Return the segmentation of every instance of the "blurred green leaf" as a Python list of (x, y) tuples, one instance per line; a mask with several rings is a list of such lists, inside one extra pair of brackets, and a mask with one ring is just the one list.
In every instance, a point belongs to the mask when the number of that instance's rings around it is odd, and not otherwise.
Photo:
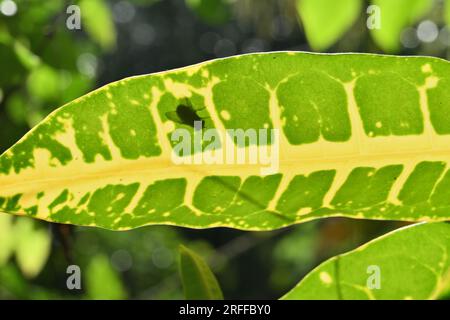
[(379, 7), (381, 16), (381, 28), (371, 30), (374, 40), (385, 52), (392, 53), (398, 52), (400, 48), (400, 37), (404, 28), (413, 24), (426, 14), (432, 7), (434, 1), (426, 0), (372, 0), (372, 4)]
[[(57, 69), (77, 70), (77, 60), (80, 54), (85, 51), (94, 51), (96, 44), (91, 41), (79, 41), (75, 42), (73, 38), (73, 32), (62, 31), (57, 33), (52, 36), (52, 40), (46, 44), (41, 53), (40, 56), (42, 60), (45, 64)], [(64, 55), (60, 53), (64, 51)]]
[(26, 124), (27, 118), (27, 108), (26, 101), (23, 95), (19, 93), (13, 93), (8, 99), (6, 103), (6, 110), (9, 117), (12, 122), (17, 125), (22, 125)]
[(186, 0), (186, 4), (192, 10), (205, 22), (211, 25), (219, 25), (227, 22), (230, 18), (230, 9), (228, 1), (224, 0)]
[(13, 230), (12, 217), (6, 214), (0, 213), (0, 267), (4, 265), (8, 261), (10, 257), (13, 253)]
[(180, 246), (180, 273), (184, 289), (186, 299), (191, 300), (219, 300), (224, 298), (218, 282), (216, 278), (206, 263), (201, 257), (191, 250), (183, 246)]
[(49, 100), (58, 97), (60, 86), (59, 76), (57, 71), (48, 66), (42, 65), (33, 70), (30, 74), (27, 81), (27, 85), (29, 93), (33, 96), (43, 100)]
[(14, 297), (27, 297), (27, 283), (20, 272), (15, 265), (11, 264), (7, 264), (0, 269), (0, 281), (1, 289), (7, 290), (8, 296), (11, 295)]
[(311, 48), (317, 51), (323, 51), (335, 43), (355, 22), (361, 12), (361, 0), (297, 0), (297, 9), (305, 30), (306, 35)]
[(448, 257), (450, 253), (450, 223), (422, 223), (395, 230), (380, 237), (356, 249), (345, 254), (336, 256), (321, 264), (306, 276), (298, 285), (285, 295), (282, 299), (438, 299), (447, 292), (450, 284), (450, 261)]
[(114, 23), (113, 23), (111, 11), (105, 1), (101, 0), (81, 0), (79, 4), (81, 11), (81, 19), (88, 34), (104, 49), (109, 50), (114, 48), (116, 43), (116, 33)]
[(11, 37), (9, 33), (4, 24), (0, 24), (0, 43), (5, 44), (9, 44), (11, 41)]
[(450, 28), (450, 0), (447, 0), (445, 1), (444, 18), (447, 25), (447, 28)]
[(20, 269), (25, 276), (29, 278), (32, 278), (38, 275), (45, 265), (48, 259), (51, 249), (51, 238), (48, 230), (31, 219), (23, 217), (17, 220), (15, 224), (14, 231), (15, 235), (14, 239), (15, 243), (15, 251), (17, 263)]
[(108, 258), (103, 255), (97, 255), (92, 258), (86, 272), (86, 285), (87, 295), (89, 299), (104, 300), (118, 300), (126, 298), (126, 293), (121, 280), (118, 274), (112, 267)]
[(25, 74), (26, 70), (17, 56), (13, 48), (8, 44), (0, 43), (0, 59), (1, 63), (0, 82), (0, 87), (4, 88), (8, 88), (18, 84), (21, 80)]
[(24, 66), (28, 69), (32, 69), (38, 66), (40, 62), (40, 58), (33, 53), (25, 46), (20, 42), (15, 40), (14, 45), (14, 49), (16, 54), (18, 58), (21, 62), (23, 66)]
[(56, 15), (64, 13), (66, 8), (65, 0), (40, 1), (36, 0), (15, 0), (18, 8), (18, 12), (8, 24), (10, 24), (10, 30), (14, 30), (14, 34), (20, 34), (27, 35), (32, 41), (39, 40), (50, 32), (54, 31), (54, 29), (58, 27), (58, 23), (54, 23), (52, 20)]

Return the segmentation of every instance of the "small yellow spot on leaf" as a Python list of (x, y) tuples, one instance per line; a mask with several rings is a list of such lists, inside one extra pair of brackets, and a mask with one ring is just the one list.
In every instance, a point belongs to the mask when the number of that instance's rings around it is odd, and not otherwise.
[(230, 120), (231, 116), (228, 111), (224, 110), (223, 109), (220, 113), (221, 117), (225, 120)]
[(324, 272), (324, 271), (319, 274), (320, 279), (324, 284), (329, 285), (333, 282), (332, 278), (328, 272)]
[(432, 88), (436, 87), (439, 81), (439, 78), (434, 76), (429, 76), (431, 77), (427, 77), (426, 82), (426, 87), (428, 88)]
[(428, 63), (426, 64), (424, 64), (421, 68), (422, 72), (424, 73), (428, 73), (432, 72), (432, 68), (430, 64)]

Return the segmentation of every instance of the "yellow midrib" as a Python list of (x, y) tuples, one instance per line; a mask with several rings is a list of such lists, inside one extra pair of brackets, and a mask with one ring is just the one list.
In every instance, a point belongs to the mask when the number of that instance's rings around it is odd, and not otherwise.
[[(90, 164), (83, 162), (78, 162), (75, 166), (73, 162), (65, 166), (30, 169), (26, 169), (20, 174), (0, 175), (1, 190), (7, 190), (11, 187), (15, 188), (32, 184), (41, 184), (45, 185), (57, 183), (69, 182), (66, 186), (71, 185), (75, 180), (83, 181), (99, 179), (106, 177), (117, 177), (142, 176), (146, 173), (152, 172), (157, 173), (162, 171), (166, 179), (188, 177), (190, 173), (202, 174), (203, 176), (212, 175), (227, 175), (242, 176), (259, 175), (260, 166), (252, 164), (226, 164), (190, 165), (186, 164), (176, 165), (169, 159), (158, 157), (133, 160), (98, 161)], [(300, 173), (309, 172), (311, 168), (335, 169), (345, 164), (348, 167), (361, 167), (371, 163), (384, 165), (403, 164), (407, 162), (424, 160), (435, 161), (450, 161), (450, 150), (413, 151), (392, 153), (366, 154), (362, 155), (323, 157), (303, 157), (284, 159), (280, 159), (280, 173), (291, 171), (293, 167)]]

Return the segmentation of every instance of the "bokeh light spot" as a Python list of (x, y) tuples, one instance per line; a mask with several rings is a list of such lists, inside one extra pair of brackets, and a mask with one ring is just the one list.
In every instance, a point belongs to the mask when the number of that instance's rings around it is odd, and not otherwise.
[(18, 9), (16, 4), (14, 1), (10, 0), (5, 0), (0, 3), (0, 12), (6, 16), (14, 16), (17, 12)]
[(424, 20), (426, 21), (421, 22), (418, 27), (417, 30), (417, 36), (419, 40), (426, 43), (430, 43), (436, 40), (438, 36), (439, 32), (436, 24), (433, 22), (429, 20)]
[(114, 268), (118, 271), (123, 272), (127, 271), (131, 269), (133, 264), (133, 260), (132, 257), (128, 251), (122, 249), (114, 252), (111, 256), (111, 263)]
[(132, 21), (135, 16), (136, 11), (133, 5), (126, 1), (120, 1), (113, 5), (113, 16), (115, 21), (119, 23), (127, 23), (131, 21)]

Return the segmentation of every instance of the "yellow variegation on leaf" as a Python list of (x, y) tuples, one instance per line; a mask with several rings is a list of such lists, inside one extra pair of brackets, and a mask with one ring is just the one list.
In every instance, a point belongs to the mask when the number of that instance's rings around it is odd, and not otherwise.
[[(168, 224), (195, 228), (228, 227), (249, 230), (270, 230), (322, 217), (341, 216), (356, 218), (420, 221), (440, 221), (450, 219), (450, 63), (436, 58), (384, 56), (365, 54), (320, 55), (297, 52), (278, 52), (274, 53), (244, 55), (210, 61), (180, 69), (125, 79), (108, 85), (71, 102), (55, 111), (0, 157), (0, 211), (56, 222), (123, 230), (151, 224)], [(266, 147), (273, 154), (272, 163), (230, 162), (208, 163), (211, 141), (192, 142), (195, 148), (179, 157), (173, 157), (178, 141), (173, 139), (175, 133), (183, 132), (198, 138), (209, 129), (216, 130), (221, 138), (215, 142), (216, 152), (232, 145), (234, 153), (258, 154)], [(238, 141), (228, 134), (230, 129), (247, 130), (272, 130), (279, 132), (264, 142)], [(192, 164), (178, 163), (180, 159), (190, 159)], [(194, 128), (194, 121), (202, 121), (201, 127)]]

